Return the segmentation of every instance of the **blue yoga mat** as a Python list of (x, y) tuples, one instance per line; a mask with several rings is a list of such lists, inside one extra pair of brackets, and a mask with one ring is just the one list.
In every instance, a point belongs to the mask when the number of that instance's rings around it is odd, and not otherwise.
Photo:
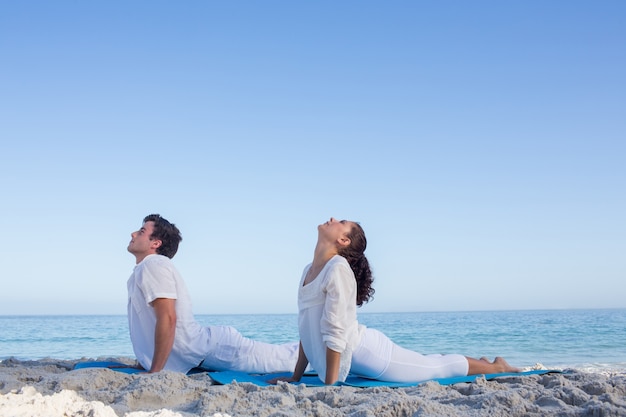
[(107, 368), (112, 370), (129, 374), (133, 374), (138, 373), (145, 372), (145, 370), (134, 367), (135, 366), (125, 364), (120, 362), (108, 361), (88, 361), (76, 363), (73, 369), (75, 370), (79, 369), (94, 368)]
[[(259, 386), (269, 386), (268, 380), (278, 377), (288, 377), (292, 372), (267, 374), (252, 374), (235, 371), (227, 371), (213, 372), (198, 368), (194, 368), (188, 372), (188, 375), (203, 372), (208, 372), (208, 374), (214, 382), (224, 385), (234, 382), (243, 383), (252, 383)], [(512, 377), (530, 375), (540, 375), (550, 373), (562, 373), (558, 370), (533, 370), (519, 373), (502, 373), (464, 376), (447, 378), (433, 379), (431, 380), (443, 385), (448, 385), (466, 382), (474, 382), (478, 377), (483, 377), (488, 380), (492, 380), (501, 377)], [(351, 375), (345, 381), (335, 384), (339, 385), (357, 387), (409, 387), (418, 385), (427, 381), (412, 383), (389, 382), (369, 379)], [(120, 362), (110, 361), (87, 361), (75, 364), (74, 369), (99, 368), (106, 368), (111, 370), (128, 374), (136, 374), (146, 371)], [(321, 387), (325, 386), (315, 373), (306, 373), (299, 382), (293, 383), (298, 385), (303, 384), (314, 387)]]
[[(262, 375), (231, 371), (224, 371), (220, 372), (209, 372), (209, 376), (216, 382), (220, 384), (228, 384), (233, 382), (242, 383), (246, 382), (261, 386), (266, 386), (270, 385), (267, 381), (273, 378), (280, 377), (289, 377), (291, 373), (262, 374)], [(501, 377), (514, 377), (530, 375), (540, 375), (548, 373), (561, 372), (556, 370), (534, 370), (518, 373), (502, 373), (464, 376), (447, 378), (431, 379), (442, 385), (448, 385), (465, 382), (473, 382), (478, 378), (483, 377), (488, 380), (492, 380)], [(339, 385), (357, 387), (409, 387), (418, 385), (429, 381), (411, 383), (389, 382), (369, 379), (350, 375), (345, 382), (340, 382), (335, 385)], [(325, 386), (317, 375), (307, 375), (305, 374), (301, 380), (294, 384), (305, 384), (308, 386)]]
[[(135, 374), (139, 373), (146, 372), (145, 370), (136, 367), (132, 365), (128, 365), (120, 362), (112, 361), (87, 361), (83, 362), (75, 363), (74, 370), (80, 369), (93, 368), (106, 368), (111, 370), (129, 374)], [(189, 375), (197, 373), (207, 372), (207, 369), (197, 368), (193, 368), (186, 374)]]

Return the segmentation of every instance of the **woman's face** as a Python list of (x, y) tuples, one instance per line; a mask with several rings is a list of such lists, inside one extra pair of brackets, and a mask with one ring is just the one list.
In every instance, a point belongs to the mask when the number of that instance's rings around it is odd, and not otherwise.
[(339, 221), (332, 217), (331, 217), (329, 221), (319, 225), (318, 228), (319, 237), (322, 238), (322, 237), (330, 241), (338, 242), (343, 245), (344, 244), (349, 244), (349, 240), (347, 237), (351, 231), (353, 226), (352, 222), (345, 220)]

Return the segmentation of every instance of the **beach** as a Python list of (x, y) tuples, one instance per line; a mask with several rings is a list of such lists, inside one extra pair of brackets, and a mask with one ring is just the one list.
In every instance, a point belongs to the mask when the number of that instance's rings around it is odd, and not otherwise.
[[(77, 362), (94, 359), (60, 360), (56, 359), (22, 360), (12, 358), (0, 361), (0, 417), (39, 416), (141, 417), (208, 416), (218, 417), (255, 416), (263, 417), (276, 416), (453, 416), (626, 416), (626, 372), (618, 371), (591, 372), (569, 369), (559, 373), (506, 377), (488, 381), (481, 377), (474, 382), (443, 386), (431, 381), (407, 388), (311, 387), (281, 383), (277, 386), (261, 387), (248, 383), (215, 384), (206, 373), (188, 375), (166, 371), (155, 374), (127, 374), (107, 369), (72, 369)], [(135, 364), (130, 357), (98, 358)], [(542, 369), (538, 363), (534, 368)]]

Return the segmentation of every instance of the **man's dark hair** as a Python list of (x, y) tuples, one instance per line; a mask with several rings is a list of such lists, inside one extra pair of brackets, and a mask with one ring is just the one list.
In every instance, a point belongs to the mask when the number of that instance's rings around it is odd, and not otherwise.
[(182, 240), (181, 234), (178, 228), (167, 220), (158, 214), (150, 214), (144, 218), (143, 222), (153, 221), (154, 225), (153, 231), (150, 237), (151, 240), (161, 240), (162, 244), (157, 249), (157, 253), (168, 257), (169, 258), (173, 258), (177, 252), (179, 244)]

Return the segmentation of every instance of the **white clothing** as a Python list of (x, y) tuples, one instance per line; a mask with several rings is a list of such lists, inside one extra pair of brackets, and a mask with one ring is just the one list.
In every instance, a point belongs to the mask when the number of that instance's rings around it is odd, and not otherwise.
[(209, 340), (208, 353), (202, 363), (201, 367), (209, 370), (224, 371), (228, 370), (252, 373), (268, 373), (294, 371), (299, 351), (299, 346), (298, 342), (287, 343), (278, 345), (261, 342), (244, 337), (234, 328), (230, 326), (208, 326)]
[(423, 355), (398, 346), (382, 333), (358, 323), (356, 312), (356, 302), (357, 286), (353, 271), (345, 258), (335, 254), (326, 264), (318, 276), (304, 286), (304, 281), (311, 264), (304, 269), (298, 293), (299, 321), (299, 331), (304, 353), (321, 380), (325, 382), (326, 368), (326, 347), (341, 353), (338, 381), (344, 381), (349, 373), (368, 378), (392, 382), (417, 382), (437, 378), (467, 375), (469, 364), (463, 355)]
[(209, 342), (209, 332), (195, 321), (191, 307), (191, 300), (184, 282), (178, 271), (170, 259), (162, 255), (149, 255), (136, 265), (132, 274), (127, 283), (128, 293), (128, 315), (130, 335), (135, 354), (140, 364), (146, 369), (150, 369), (154, 352), (155, 338), (156, 315), (151, 303), (158, 298), (176, 299), (176, 333), (173, 347), (164, 369), (173, 371), (186, 372), (200, 363), (206, 355)]
[(465, 356), (457, 354), (449, 354), (445, 355), (437, 354), (424, 355), (401, 347), (391, 341), (386, 335), (375, 329), (367, 328), (362, 339), (360, 346), (355, 349), (352, 360), (351, 373), (362, 377), (384, 381), (395, 382), (404, 382), (408, 383), (425, 381), (436, 378), (444, 378), (467, 375), (469, 368), (469, 364)]
[(339, 380), (344, 381), (350, 370), (352, 352), (358, 345), (365, 327), (359, 324), (356, 317), (356, 283), (353, 272), (345, 258), (337, 255), (328, 261), (318, 276), (304, 286), (304, 281), (311, 264), (305, 268), (300, 281), (298, 296), (299, 320), (299, 333), (304, 352), (312, 367), (318, 373), (320, 380), (325, 381), (326, 365), (326, 348), (341, 353), (340, 360)]
[(192, 368), (200, 366), (212, 370), (236, 370), (246, 372), (271, 372), (292, 371), (295, 367), (298, 354), (298, 342), (280, 345), (258, 342), (244, 337), (234, 328), (227, 326), (213, 326), (205, 327), (196, 322), (192, 312), (191, 299), (181, 276), (170, 259), (161, 255), (149, 255), (137, 265), (128, 281), (128, 315), (130, 335), (135, 354), (142, 367), (150, 369), (154, 352), (156, 315), (151, 304), (157, 298), (176, 299), (175, 307), (177, 316), (174, 345), (163, 369), (187, 373)]

